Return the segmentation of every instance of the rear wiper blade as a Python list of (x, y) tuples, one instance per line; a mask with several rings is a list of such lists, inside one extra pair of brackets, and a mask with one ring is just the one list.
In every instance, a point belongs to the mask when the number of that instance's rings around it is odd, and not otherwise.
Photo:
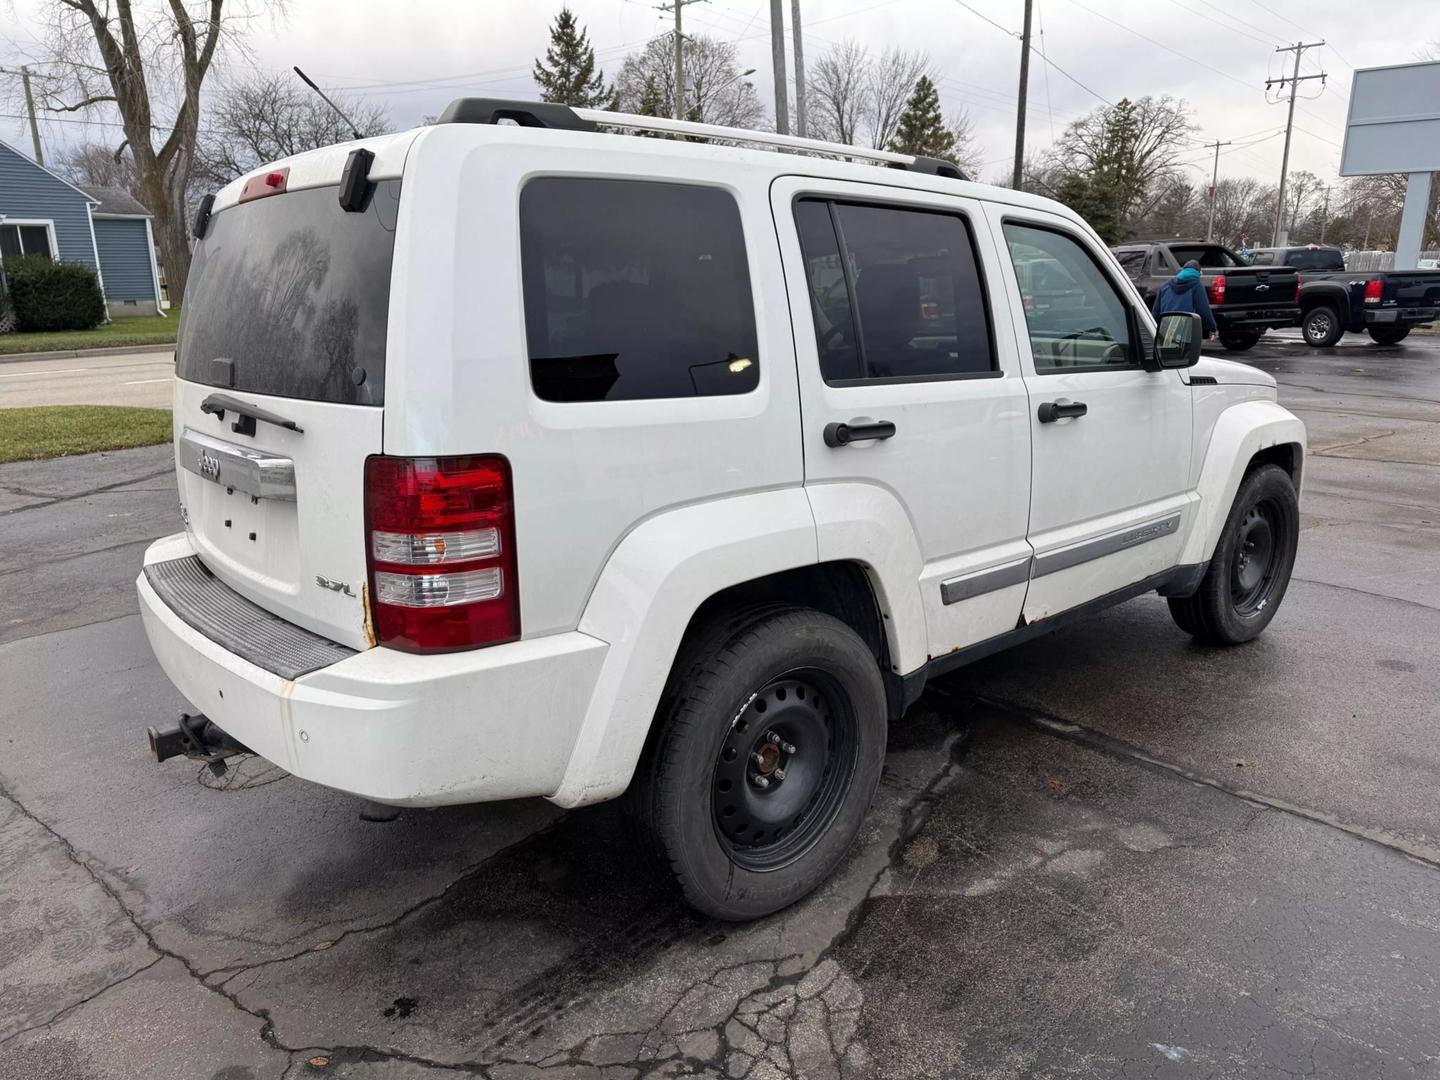
[(201, 402), (201, 413), (214, 414), (222, 423), (227, 411), (235, 412), (236, 418), (231, 427), (238, 434), (253, 436), (256, 431), (256, 421), (262, 421), (303, 435), (303, 430), (296, 422), (265, 409), (226, 394), (216, 393), (208, 396)]

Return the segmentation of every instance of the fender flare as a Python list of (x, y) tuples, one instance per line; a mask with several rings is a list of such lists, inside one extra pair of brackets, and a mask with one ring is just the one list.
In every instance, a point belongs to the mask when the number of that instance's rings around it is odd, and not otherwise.
[(1274, 401), (1252, 400), (1232, 405), (1221, 413), (1212, 429), (1196, 490), (1199, 497), (1196, 519), (1181, 555), (1181, 565), (1193, 565), (1206, 562), (1211, 558), (1241, 482), (1254, 455), (1271, 447), (1288, 445), (1296, 447), (1296, 488), (1299, 493), (1306, 439), (1304, 423)]
[(1349, 288), (1339, 282), (1329, 281), (1319, 281), (1305, 284), (1302, 277), (1299, 301), (1302, 313), (1322, 303), (1328, 305), (1333, 301), (1343, 318), (1348, 321), (1351, 316), (1352, 306)]

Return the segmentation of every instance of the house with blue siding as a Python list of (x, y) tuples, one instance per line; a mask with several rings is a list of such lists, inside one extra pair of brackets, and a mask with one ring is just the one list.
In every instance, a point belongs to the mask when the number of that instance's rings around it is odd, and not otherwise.
[(89, 266), (97, 271), (111, 318), (160, 313), (160, 291), (149, 213), (127, 193), (118, 189), (98, 188), (87, 191), (69, 182), (4, 142), (0, 142), (0, 256), (38, 253), (63, 261)]

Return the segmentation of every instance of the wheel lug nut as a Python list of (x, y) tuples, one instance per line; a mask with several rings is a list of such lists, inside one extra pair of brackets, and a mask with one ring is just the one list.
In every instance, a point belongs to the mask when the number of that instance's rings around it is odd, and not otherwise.
[(796, 753), (796, 746), (787, 742), (781, 744), (783, 751), (788, 755), (792, 755)]
[(752, 778), (752, 783), (757, 787), (763, 789), (770, 787), (770, 782), (767, 777), (758, 775)]
[(782, 781), (785, 777), (785, 770), (782, 768), (776, 768), (773, 774), (773, 778), (777, 781)]
[(755, 765), (763, 767), (765, 763), (765, 760), (762, 754), (758, 751), (752, 753), (752, 760)]
[(767, 741), (773, 744), (781, 744), (781, 738), (775, 731), (767, 731), (766, 736)]

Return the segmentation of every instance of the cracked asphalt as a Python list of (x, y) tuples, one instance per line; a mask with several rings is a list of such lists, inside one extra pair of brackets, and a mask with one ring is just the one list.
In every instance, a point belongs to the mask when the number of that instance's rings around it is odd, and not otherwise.
[(859, 844), (826, 889), (782, 915), (741, 927), (706, 922), (680, 906), (612, 805), (564, 814), (539, 801), (412, 812), (387, 825), (359, 821), (356, 802), (247, 758), (220, 781), (190, 763), (150, 764), (142, 729), (184, 707), (148, 653), (131, 587), (145, 543), (178, 527), (168, 447), (0, 468), (0, 1078), (23, 1080), (493, 1077), (498, 1079), (673, 1077), (1438, 1077), (1440, 1062), (1440, 337), (1384, 349), (1354, 336), (1328, 355), (1281, 334), (1245, 357), (1282, 380), (1282, 398), (1310, 427), (1300, 561), (1282, 612), (1259, 642), (1226, 652), (1193, 645), (1171, 625), (1162, 600), (1147, 597), (947, 677), (893, 730), (884, 781)]

